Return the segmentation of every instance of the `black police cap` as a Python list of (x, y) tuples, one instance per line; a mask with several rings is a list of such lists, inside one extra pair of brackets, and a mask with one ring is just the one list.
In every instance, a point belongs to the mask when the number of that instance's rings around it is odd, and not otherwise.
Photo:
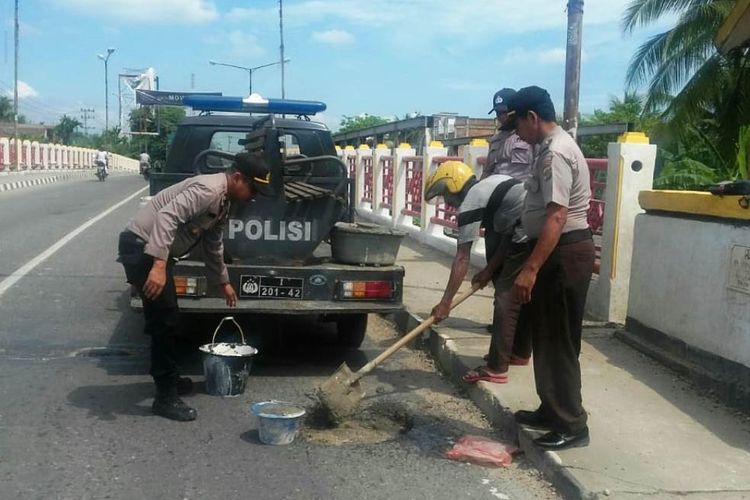
[(260, 155), (247, 152), (241, 152), (235, 155), (233, 169), (243, 174), (248, 180), (255, 190), (261, 194), (266, 195), (272, 194), (270, 183), (271, 179), (270, 174), (270, 170), (264, 159)]
[(493, 108), (487, 114), (491, 114), (494, 112), (508, 112), (508, 101), (512, 99), (516, 94), (516, 90), (509, 88), (503, 88), (494, 94), (493, 99)]
[(542, 119), (548, 121), (556, 121), (556, 114), (553, 102), (547, 90), (537, 86), (531, 86), (520, 89), (510, 101), (508, 109), (518, 117), (525, 117), (529, 111), (533, 111)]

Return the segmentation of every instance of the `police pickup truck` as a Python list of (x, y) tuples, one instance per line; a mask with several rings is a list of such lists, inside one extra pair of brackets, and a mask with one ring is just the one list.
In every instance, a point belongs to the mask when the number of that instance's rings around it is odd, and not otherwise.
[[(272, 197), (260, 197), (246, 204), (233, 204), (224, 235), (225, 261), (239, 300), (234, 313), (302, 314), (337, 323), (338, 338), (342, 344), (358, 348), (364, 337), (368, 313), (389, 313), (402, 309), (403, 268), (399, 266), (369, 267), (337, 263), (332, 258), (328, 240), (336, 222), (352, 222), (354, 213), (354, 185), (348, 177), (348, 168), (337, 156), (330, 132), (325, 125), (309, 120), (310, 115), (325, 109), (325, 104), (306, 101), (265, 100), (254, 94), (250, 99), (223, 97), (187, 96), (183, 102), (202, 113), (198, 116), (186, 117), (176, 131), (163, 170), (150, 175), (150, 192), (152, 196), (162, 189), (193, 175), (221, 172), (228, 168), (235, 153), (245, 150), (261, 154), (271, 169)], [(177, 262), (174, 272), (179, 305), (182, 313), (225, 313), (229, 310), (219, 292), (207, 286), (202, 259), (197, 249)], [(241, 114), (221, 114), (226, 111), (245, 112)], [(292, 115), (298, 118), (281, 118), (279, 114)]]

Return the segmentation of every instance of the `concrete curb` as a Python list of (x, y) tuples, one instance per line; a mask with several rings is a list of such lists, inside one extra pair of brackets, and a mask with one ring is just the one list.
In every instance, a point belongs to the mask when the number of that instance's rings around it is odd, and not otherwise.
[[(460, 361), (455, 342), (431, 327), (425, 334), (425, 347), (431, 354), (439, 369), (447, 375), (456, 383), (467, 389), (471, 398), (478, 407), (494, 426), (506, 429), (515, 429), (520, 448), (526, 456), (545, 476), (565, 498), (576, 499), (596, 499), (600, 496), (589, 491), (564, 464), (557, 453), (540, 449), (533, 444), (534, 434), (528, 430), (517, 425), (512, 413), (497, 396), (486, 388), (486, 384), (482, 382), (470, 388), (460, 379), (468, 370)], [(405, 333), (415, 328), (423, 319), (407, 310), (394, 315), (395, 323), (401, 332)]]
[[(2, 177), (0, 177), (0, 192), (12, 191), (25, 188), (64, 181), (82, 177), (85, 175), (92, 175), (93, 169), (87, 170), (80, 170), (64, 172), (50, 176), (46, 176), (37, 178), (20, 180), (6, 183), (2, 183)], [(37, 173), (35, 171), (32, 175)]]

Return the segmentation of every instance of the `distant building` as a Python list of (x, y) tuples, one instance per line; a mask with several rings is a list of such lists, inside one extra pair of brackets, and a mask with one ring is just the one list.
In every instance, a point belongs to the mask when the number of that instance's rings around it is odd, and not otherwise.
[(342, 147), (347, 145), (358, 146), (363, 143), (373, 146), (379, 143), (391, 142), (395, 146), (402, 142), (408, 142), (418, 150), (434, 140), (442, 141), (450, 148), (454, 149), (461, 145), (468, 144), (472, 138), (489, 138), (494, 134), (496, 127), (494, 119), (490, 118), (472, 118), (452, 113), (439, 113), (429, 116), (419, 116), (353, 131), (333, 134), (333, 139), (336, 144)]
[[(41, 124), (18, 124), (18, 132), (20, 137), (27, 137), (31, 136), (38, 137), (42, 137), (46, 140), (50, 140), (54, 134), (52, 132), (55, 127)], [(14, 133), (14, 124), (11, 122), (0, 122), (0, 136), (12, 138)]]

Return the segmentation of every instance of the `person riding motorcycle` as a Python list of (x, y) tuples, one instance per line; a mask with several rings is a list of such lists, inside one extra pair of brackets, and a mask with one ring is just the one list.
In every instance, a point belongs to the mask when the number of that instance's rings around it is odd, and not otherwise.
[(95, 158), (95, 162), (97, 167), (103, 167), (105, 176), (108, 175), (108, 156), (107, 152), (101, 150), (97, 150)]
[(140, 164), (140, 174), (147, 178), (150, 170), (150, 155), (145, 151), (140, 154), (139, 160)]

